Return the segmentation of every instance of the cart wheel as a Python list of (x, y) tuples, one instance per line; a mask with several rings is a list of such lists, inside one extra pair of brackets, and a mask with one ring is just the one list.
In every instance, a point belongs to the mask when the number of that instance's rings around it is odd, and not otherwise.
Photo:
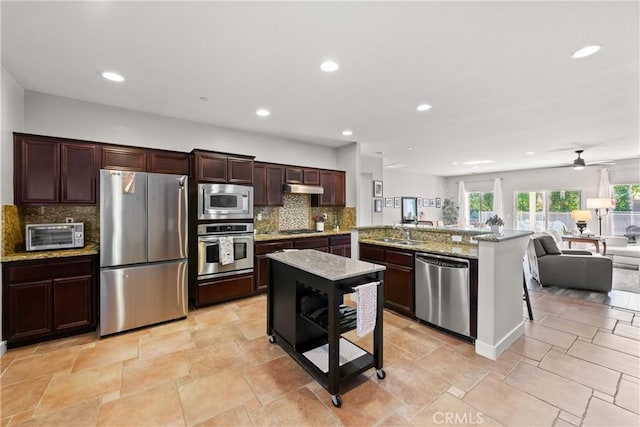
[(331, 398), (332, 402), (335, 407), (340, 408), (342, 404), (342, 400), (340, 395), (338, 394), (334, 395), (332, 395)]
[(276, 340), (275, 336), (271, 335), (268, 335), (268, 341), (273, 344), (274, 342), (275, 344)]
[(376, 374), (379, 379), (385, 379), (386, 375), (385, 371), (382, 369), (378, 369), (380, 370), (376, 370)]

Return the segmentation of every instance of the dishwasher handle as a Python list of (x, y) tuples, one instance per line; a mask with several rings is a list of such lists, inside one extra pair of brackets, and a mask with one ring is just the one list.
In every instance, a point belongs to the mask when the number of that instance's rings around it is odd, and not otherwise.
[(416, 253), (416, 260), (424, 263), (447, 268), (469, 268), (469, 260), (433, 254), (423, 253)]

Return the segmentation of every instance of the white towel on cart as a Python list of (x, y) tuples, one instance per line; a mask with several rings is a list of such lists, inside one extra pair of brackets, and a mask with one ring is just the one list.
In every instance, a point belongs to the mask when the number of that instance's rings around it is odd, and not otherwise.
[(219, 257), (221, 265), (226, 265), (230, 264), (234, 262), (234, 252), (233, 237), (228, 236), (219, 237)]
[(357, 335), (361, 337), (373, 331), (376, 325), (377, 309), (377, 289), (379, 282), (366, 283), (355, 288), (356, 292), (357, 318)]

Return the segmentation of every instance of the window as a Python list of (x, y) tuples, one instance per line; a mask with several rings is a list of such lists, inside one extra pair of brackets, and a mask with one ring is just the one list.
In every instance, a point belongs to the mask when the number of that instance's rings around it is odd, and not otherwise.
[(469, 221), (471, 225), (477, 224), (484, 225), (488, 218), (493, 215), (493, 192), (469, 192)]
[(616, 205), (611, 213), (612, 217), (612, 234), (617, 235), (623, 235), (626, 228), (630, 225), (640, 225), (640, 184), (624, 184), (612, 186), (612, 194)]
[(580, 209), (581, 203), (581, 190), (573, 189), (558, 190), (531, 192), (516, 192), (516, 229), (521, 230), (543, 231), (544, 230), (555, 230), (561, 233), (566, 230), (570, 230), (576, 226), (571, 219), (571, 211)]

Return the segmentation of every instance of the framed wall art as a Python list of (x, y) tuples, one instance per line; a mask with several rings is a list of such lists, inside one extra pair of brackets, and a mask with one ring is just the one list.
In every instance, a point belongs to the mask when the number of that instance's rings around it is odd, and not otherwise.
[(441, 198), (437, 198), (435, 199), (436, 201), (436, 206), (434, 207), (439, 208), (441, 207)]
[(393, 199), (392, 197), (388, 197), (384, 199), (385, 203), (385, 207), (393, 208), (391, 207), (395, 206), (393, 204)]
[(429, 206), (431, 207), (435, 207), (436, 205), (436, 200), (434, 199), (429, 199)]
[(400, 208), (401, 204), (401, 198), (399, 197), (394, 197), (394, 208)]
[(380, 198), (374, 198), (374, 212), (382, 212), (382, 199)]
[(419, 197), (415, 200), (417, 200), (417, 207), (421, 207), (423, 206), (422, 201), (423, 199)]
[(380, 197), (380, 199), (383, 195), (383, 182), (381, 181), (374, 180), (373, 183), (373, 197)]

